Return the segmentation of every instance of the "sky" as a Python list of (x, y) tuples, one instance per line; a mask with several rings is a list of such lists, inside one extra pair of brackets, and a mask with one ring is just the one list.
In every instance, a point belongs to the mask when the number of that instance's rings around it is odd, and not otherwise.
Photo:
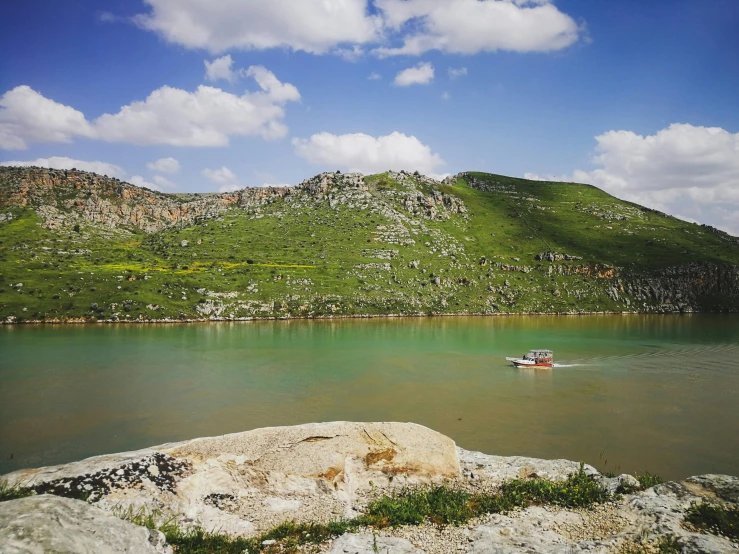
[(0, 164), (77, 168), (101, 173), (164, 192), (222, 192), (247, 186), (292, 185), (323, 171), (383, 172), (389, 169), (418, 171), (438, 178), (463, 171), (481, 171), (534, 179), (591, 183), (614, 195), (739, 235), (739, 1), (733, 0), (373, 0), (26, 0), (4, 3), (0, 27)]

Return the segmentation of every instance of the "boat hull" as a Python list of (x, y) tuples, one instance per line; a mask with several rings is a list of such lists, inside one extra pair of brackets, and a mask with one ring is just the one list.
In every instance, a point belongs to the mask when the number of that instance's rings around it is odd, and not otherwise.
[(536, 367), (553, 368), (553, 362), (540, 362), (538, 363), (531, 360), (523, 359), (510, 358), (506, 358), (506, 360), (512, 363), (516, 367)]
[(550, 363), (528, 363), (512, 362), (515, 367), (539, 367), (552, 368), (554, 364)]

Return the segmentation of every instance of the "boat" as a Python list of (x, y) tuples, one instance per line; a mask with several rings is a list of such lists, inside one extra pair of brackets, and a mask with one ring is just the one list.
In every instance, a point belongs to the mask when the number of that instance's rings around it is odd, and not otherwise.
[(532, 350), (521, 358), (513, 358), (507, 357), (506, 360), (513, 363), (514, 367), (546, 367), (550, 368), (553, 367), (553, 351), (549, 350)]

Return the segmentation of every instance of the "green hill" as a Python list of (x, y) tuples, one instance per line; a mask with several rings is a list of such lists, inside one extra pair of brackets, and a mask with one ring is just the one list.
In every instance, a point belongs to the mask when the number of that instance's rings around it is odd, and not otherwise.
[(291, 188), (248, 189), (230, 194), (162, 194), (87, 172), (25, 168), (0, 168), (0, 321), (89, 319), (110, 320), (283, 317), (311, 317), (333, 315), (642, 311), (647, 312), (734, 311), (739, 308), (739, 240), (715, 229), (690, 223), (614, 198), (593, 186), (538, 182), (480, 173), (464, 173), (440, 183), (424, 176), (393, 172), (365, 177), (357, 174), (322, 174)]

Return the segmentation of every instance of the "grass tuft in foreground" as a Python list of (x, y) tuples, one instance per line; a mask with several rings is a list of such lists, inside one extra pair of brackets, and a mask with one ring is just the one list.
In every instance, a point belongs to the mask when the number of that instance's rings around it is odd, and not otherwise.
[(21, 487), (11, 486), (5, 480), (0, 480), (0, 502), (23, 498), (36, 494), (30, 489)]
[(697, 529), (734, 540), (739, 539), (739, 507), (725, 507), (720, 505), (703, 502), (705, 503), (691, 505), (686, 516), (685, 521)]
[(621, 484), (617, 489), (617, 493), (622, 494), (631, 494), (640, 490), (646, 490), (664, 482), (660, 476), (646, 472), (643, 475), (635, 474), (635, 477), (639, 483), (639, 487)]
[(465, 523), (475, 517), (492, 513), (505, 513), (519, 507), (548, 504), (568, 508), (588, 507), (611, 499), (611, 495), (606, 491), (591, 477), (587, 475), (582, 464), (578, 472), (570, 475), (565, 482), (555, 482), (537, 479), (522, 480), (518, 479), (503, 484), (498, 494), (473, 494), (440, 486), (422, 489), (404, 489), (391, 496), (385, 496), (370, 503), (364, 516), (360, 519), (369, 526), (378, 527), (409, 525), (418, 525), (427, 519), (437, 525)]
[(660, 476), (651, 474), (647, 472), (643, 475), (636, 475), (636, 477), (639, 482), (644, 490), (655, 486), (663, 483), (663, 479)]

